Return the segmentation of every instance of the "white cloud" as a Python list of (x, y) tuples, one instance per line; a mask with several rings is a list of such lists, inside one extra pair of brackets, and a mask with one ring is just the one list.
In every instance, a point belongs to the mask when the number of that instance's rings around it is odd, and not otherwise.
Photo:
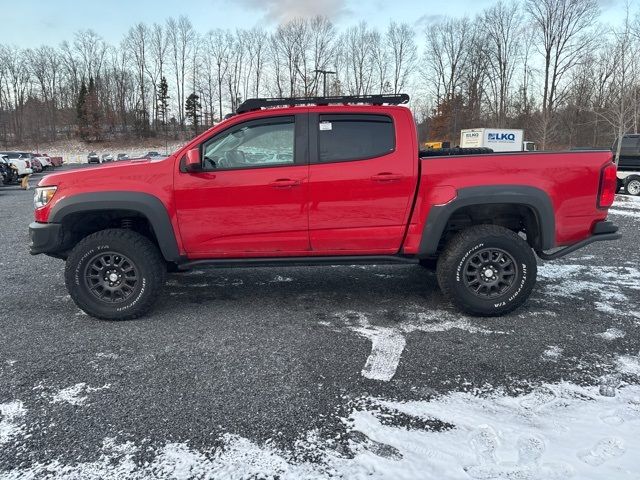
[(242, 0), (240, 1), (248, 7), (264, 11), (266, 19), (280, 23), (284, 22), (297, 18), (305, 18), (317, 16), (319, 15), (334, 19), (347, 13), (346, 0), (324, 0), (320, 1), (296, 0)]

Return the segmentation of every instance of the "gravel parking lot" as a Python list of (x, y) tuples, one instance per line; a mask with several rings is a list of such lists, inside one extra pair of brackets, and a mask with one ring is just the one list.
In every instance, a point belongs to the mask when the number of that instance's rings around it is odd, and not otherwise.
[(539, 264), (539, 283), (530, 300), (516, 313), (500, 318), (480, 319), (464, 317), (442, 300), (434, 275), (416, 266), (359, 266), (198, 270), (170, 276), (165, 295), (151, 316), (131, 322), (96, 321), (75, 307), (64, 286), (62, 261), (28, 254), (28, 225), (32, 216), (32, 193), (7, 185), (0, 188), (0, 438), (0, 478), (607, 478), (638, 478), (640, 442), (640, 250), (638, 246), (640, 202), (619, 195), (610, 215), (624, 234), (623, 240), (592, 245), (556, 262)]

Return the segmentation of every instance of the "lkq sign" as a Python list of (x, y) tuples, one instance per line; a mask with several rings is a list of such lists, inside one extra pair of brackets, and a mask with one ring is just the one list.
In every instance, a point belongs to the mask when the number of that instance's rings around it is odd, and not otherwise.
[(502, 142), (513, 142), (517, 139), (514, 133), (493, 133), (489, 132), (488, 135), (488, 139), (491, 143), (491, 141)]

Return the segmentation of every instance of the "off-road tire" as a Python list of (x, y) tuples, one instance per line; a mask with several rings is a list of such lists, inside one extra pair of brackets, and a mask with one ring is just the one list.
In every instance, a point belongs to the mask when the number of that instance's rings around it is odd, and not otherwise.
[[(470, 227), (458, 233), (450, 239), (438, 260), (437, 269), (438, 284), (446, 298), (462, 311), (475, 316), (500, 316), (515, 310), (528, 298), (536, 282), (537, 266), (535, 255), (526, 241), (514, 232), (503, 227), (492, 225), (479, 225)], [(473, 291), (478, 281), (469, 272), (476, 269), (481, 283), (487, 278), (479, 274), (482, 269), (474, 267), (473, 261), (482, 261), (485, 254), (489, 255), (487, 261), (488, 269), (492, 271), (492, 278), (497, 278), (504, 274), (507, 281), (501, 280), (504, 285), (487, 280), (488, 287), (483, 284), (482, 289), (494, 288), (498, 291), (486, 294)], [(491, 257), (491, 252), (501, 252), (507, 254), (502, 256), (510, 258), (513, 265), (513, 274), (509, 274), (508, 266), (503, 272), (499, 262), (492, 264), (490, 258), (500, 258), (499, 256)], [(477, 282), (472, 287), (469, 282)]]
[(624, 186), (624, 193), (628, 195), (639, 196), (640, 194), (640, 176), (633, 175), (635, 176), (630, 176), (625, 179)]
[[(117, 229), (107, 229), (92, 234), (84, 238), (75, 246), (66, 260), (65, 275), (65, 282), (71, 297), (79, 308), (91, 316), (106, 320), (126, 320), (138, 318), (150, 310), (164, 287), (166, 276), (166, 268), (165, 263), (157, 247), (147, 238), (131, 230)], [(129, 268), (129, 273), (120, 272), (126, 277), (132, 270), (135, 274), (135, 282), (131, 280), (122, 298), (110, 301), (99, 297), (101, 291), (109, 290), (106, 285), (92, 289), (98, 282), (102, 282), (102, 276), (107, 274), (100, 273), (98, 280), (88, 277), (102, 271), (91, 266), (104, 265), (107, 270), (109, 263), (102, 259), (102, 254), (108, 259), (111, 254), (115, 257), (110, 262), (115, 265), (120, 258), (120, 267), (124, 263), (124, 269)]]

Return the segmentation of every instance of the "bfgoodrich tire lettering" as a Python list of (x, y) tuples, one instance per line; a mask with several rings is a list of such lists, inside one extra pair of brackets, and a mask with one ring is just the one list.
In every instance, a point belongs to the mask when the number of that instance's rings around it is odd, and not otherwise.
[(65, 282), (68, 290), (76, 305), (90, 315), (100, 319), (113, 320), (123, 320), (137, 318), (150, 310), (164, 285), (166, 271), (163, 260), (156, 246), (147, 238), (133, 231), (120, 229), (108, 229), (89, 235), (79, 242), (68, 257), (65, 270)]
[(493, 225), (481, 225), (468, 228), (459, 233), (450, 240), (438, 261), (437, 272), (438, 283), (445, 296), (464, 312), (478, 316), (496, 316), (505, 314), (519, 307), (529, 296), (536, 282), (537, 268), (536, 259), (530, 246), (517, 234), (505, 228)]

